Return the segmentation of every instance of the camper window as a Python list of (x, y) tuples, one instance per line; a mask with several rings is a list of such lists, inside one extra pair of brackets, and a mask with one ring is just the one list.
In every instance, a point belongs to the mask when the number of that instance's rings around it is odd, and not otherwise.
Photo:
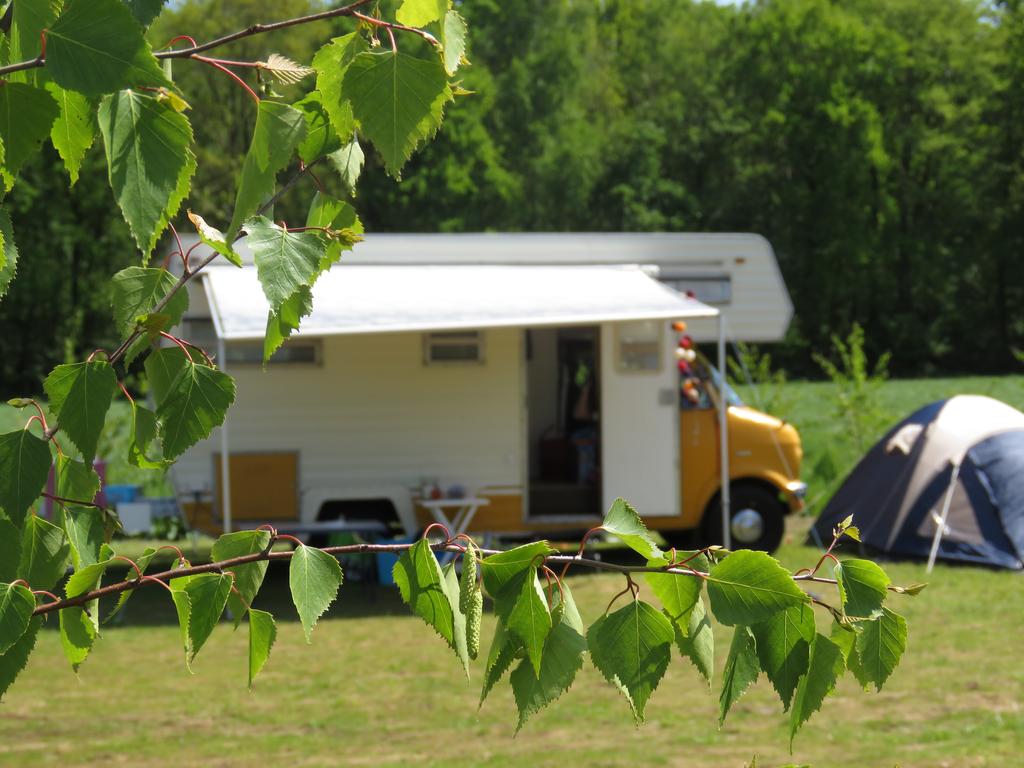
[(653, 321), (638, 321), (622, 323), (617, 326), (617, 367), (622, 372), (656, 372), (661, 370), (662, 322)]
[[(295, 364), (318, 365), (322, 362), (321, 341), (313, 339), (299, 339), (293, 338), (279, 348), (269, 360), (269, 364)], [(211, 353), (216, 349), (217, 341), (212, 321), (208, 318), (189, 318), (183, 321), (182, 334), (191, 341)], [(225, 346), (226, 363), (230, 365), (235, 364), (262, 364), (263, 348), (263, 341), (228, 341)]]
[(659, 273), (659, 280), (680, 293), (686, 294), (692, 293), (696, 299), (706, 304), (717, 305), (727, 305), (731, 303), (732, 295), (731, 276), (727, 274), (688, 274), (684, 271), (662, 268)]
[[(321, 360), (321, 349), (319, 340), (305, 340), (293, 339), (281, 346), (271, 357), (267, 363), (271, 365), (292, 364), (319, 365)], [(231, 342), (224, 347), (228, 365), (241, 364), (261, 364), (263, 359), (263, 342)]]
[(482, 333), (475, 331), (458, 331), (456, 332), (437, 332), (424, 334), (424, 365), (459, 363), (483, 363), (483, 352)]

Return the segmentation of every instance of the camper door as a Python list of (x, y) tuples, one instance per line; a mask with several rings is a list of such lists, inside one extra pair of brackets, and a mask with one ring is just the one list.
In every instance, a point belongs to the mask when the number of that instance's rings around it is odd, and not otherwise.
[(618, 496), (626, 499), (643, 516), (675, 516), (680, 514), (678, 408), (678, 374), (674, 356), (674, 337), (666, 320), (643, 320), (602, 325), (601, 333), (601, 375), (602, 485), (605, 510)]

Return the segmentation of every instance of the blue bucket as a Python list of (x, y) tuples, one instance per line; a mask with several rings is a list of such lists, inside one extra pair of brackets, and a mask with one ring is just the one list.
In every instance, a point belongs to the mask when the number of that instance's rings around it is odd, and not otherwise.
[[(392, 571), (399, 559), (399, 555), (388, 552), (376, 554), (376, 561), (378, 577), (378, 582), (382, 585), (394, 585), (394, 581)], [(409, 544), (414, 543), (415, 539), (410, 537), (399, 537), (391, 539), (383, 540), (376, 542), (382, 544)]]
[(139, 494), (141, 487), (137, 485), (107, 485), (104, 489), (107, 503), (115, 506), (121, 503), (130, 503), (135, 501)]

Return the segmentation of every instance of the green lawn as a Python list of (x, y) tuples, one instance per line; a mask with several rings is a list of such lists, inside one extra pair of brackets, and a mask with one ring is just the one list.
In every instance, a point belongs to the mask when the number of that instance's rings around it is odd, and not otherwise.
[[(515, 738), (515, 710), (510, 689), (502, 683), (478, 713), (479, 660), (467, 685), (454, 657), (428, 627), (404, 610), (394, 589), (354, 583), (343, 586), (339, 604), (317, 630), (308, 648), (287, 601), (286, 572), (275, 564), (258, 603), (280, 615), (280, 636), (255, 693), (246, 691), (246, 635), (222, 624), (198, 658), (191, 676), (185, 669), (167, 595), (156, 588), (138, 593), (128, 607), (126, 623), (108, 628), (76, 678), (63, 660), (56, 631), (44, 631), (29, 666), (0, 707), (0, 765), (154, 764), (159, 765), (450, 765), (668, 765), (741, 766), (756, 753), (765, 767), (789, 763), (787, 722), (771, 688), (763, 680), (738, 703), (722, 731), (717, 729), (716, 701), (687, 662), (676, 658), (648, 708), (648, 723), (634, 728), (626, 704), (587, 662), (571, 692), (539, 715)], [(1024, 579), (1020, 575), (969, 568), (936, 568), (930, 586), (919, 598), (890, 597), (910, 625), (909, 651), (882, 693), (865, 693), (848, 677), (797, 739), (792, 760), (820, 766), (1008, 766), (1018, 763), (1024, 738), (1024, 667), (1019, 660), (1024, 627)], [(585, 622), (593, 622), (622, 585), (618, 576), (587, 574), (571, 579)], [(788, 543), (778, 555), (788, 568), (812, 563), (815, 551)], [(925, 580), (921, 564), (888, 564), (887, 569), (899, 583)], [(720, 670), (729, 638), (724, 630), (717, 634), (717, 662)], [(487, 616), (484, 635), (494, 626)]]

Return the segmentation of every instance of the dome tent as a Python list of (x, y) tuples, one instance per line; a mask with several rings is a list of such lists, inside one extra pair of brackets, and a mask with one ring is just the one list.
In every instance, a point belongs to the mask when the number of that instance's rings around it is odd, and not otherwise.
[(864, 545), (885, 554), (928, 558), (936, 542), (938, 559), (990, 565), (1019, 570), (1024, 568), (1024, 414), (997, 400), (980, 396), (961, 395), (924, 406), (893, 428), (864, 456), (823, 510), (812, 529), (812, 536), (820, 541), (831, 541), (833, 527), (851, 513)]

